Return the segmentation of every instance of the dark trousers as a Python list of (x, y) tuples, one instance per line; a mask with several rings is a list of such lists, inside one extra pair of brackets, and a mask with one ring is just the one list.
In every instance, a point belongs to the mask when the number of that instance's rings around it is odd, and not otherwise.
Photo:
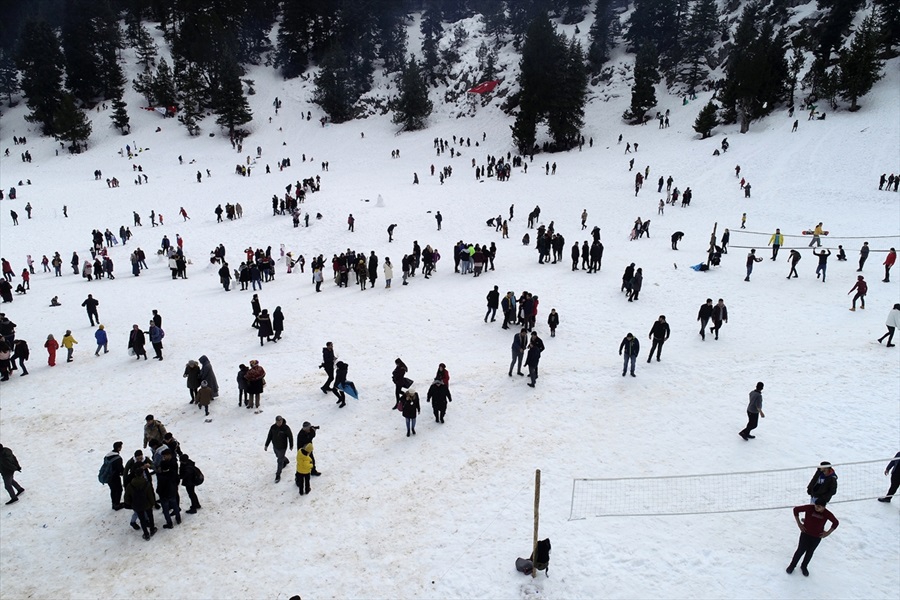
[(900, 467), (895, 467), (892, 472), (891, 477), (891, 482), (890, 486), (886, 495), (889, 498), (895, 494), (900, 486)]
[(753, 412), (747, 411), (748, 419), (747, 426), (739, 434), (745, 437), (748, 436), (752, 430), (758, 427), (759, 413), (757, 412)]
[(97, 312), (87, 312), (90, 322), (91, 326), (95, 326), (95, 318), (98, 324), (99, 324), (99, 317)]
[(788, 278), (794, 277), (798, 277), (798, 274), (796, 270), (797, 262), (792, 262), (791, 265), (791, 270), (789, 274)]
[(713, 331), (715, 335), (715, 339), (718, 339), (719, 330), (720, 330), (723, 323), (723, 321), (721, 320), (714, 320), (713, 323)]
[(665, 341), (666, 340), (653, 337), (652, 341), (652, 345), (648, 357), (647, 362), (650, 362), (653, 355), (654, 351), (656, 351), (656, 355), (658, 362), (660, 359), (661, 351)]
[(159, 359), (162, 359), (162, 350), (163, 346), (161, 342), (152, 342), (152, 345), (155, 352), (155, 357)]
[(310, 492), (310, 482), (311, 478), (309, 473), (304, 474), (296, 473), (295, 478), (295, 482), (299, 489), (300, 496), (306, 494)]
[(121, 503), (123, 490), (121, 477), (117, 476), (111, 476), (108, 482), (112, 507), (115, 509), (120, 507)]
[(334, 379), (334, 372), (333, 367), (330, 368), (326, 367), (325, 370), (328, 376), (328, 379), (322, 387), (323, 390), (327, 391), (330, 387), (330, 386)]
[(190, 509), (202, 508), (195, 492), (195, 486), (185, 486), (186, 491), (189, 497), (191, 502)]
[(488, 307), (487, 311), (484, 318), (484, 320), (486, 323), (489, 315), (491, 318), (491, 322), (493, 322), (494, 321), (496, 316), (497, 308), (494, 308)]
[(136, 516), (137, 515), (140, 522), (143, 533), (149, 535), (152, 529), (156, 529), (155, 528), (153, 517), (152, 510), (147, 510), (143, 511), (135, 511)]
[(790, 567), (796, 567), (799, 560), (804, 557), (800, 567), (807, 567), (814, 553), (822, 538), (813, 536), (801, 531), (797, 549), (790, 563)]
[(702, 318), (700, 319), (701, 325), (701, 327), (699, 332), (703, 340), (704, 338), (705, 340), (705, 332), (709, 319), (710, 318)]
[(887, 326), (888, 332), (881, 337), (878, 341), (880, 342), (886, 337), (888, 338), (887, 343), (891, 345), (895, 330), (896, 328), (892, 326)]

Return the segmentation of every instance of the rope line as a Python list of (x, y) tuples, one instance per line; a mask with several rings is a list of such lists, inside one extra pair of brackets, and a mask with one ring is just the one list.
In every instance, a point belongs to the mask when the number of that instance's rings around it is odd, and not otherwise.
[[(805, 249), (832, 250), (836, 251), (839, 249), (835, 247), (820, 246), (822, 247), (811, 247), (807, 246), (797, 247), (779, 246), (779, 250), (801, 250)], [(766, 249), (772, 246), (746, 246), (734, 245), (728, 244), (727, 249), (735, 248), (746, 249)], [(886, 253), (890, 250), (870, 249), (870, 253)], [(851, 250), (851, 252), (855, 252), (855, 250)], [(845, 253), (848, 250), (844, 249)]]
[[(900, 234), (893, 235), (871, 236), (836, 236), (830, 235), (821, 237), (827, 237), (830, 239), (891, 239), (900, 238)], [(763, 232), (749, 231), (745, 229), (730, 229), (730, 233), (742, 233), (758, 235), (767, 235), (771, 236), (775, 232)], [(790, 234), (780, 234), (786, 238), (794, 237), (803, 238), (809, 238), (814, 234), (804, 234), (800, 235)]]

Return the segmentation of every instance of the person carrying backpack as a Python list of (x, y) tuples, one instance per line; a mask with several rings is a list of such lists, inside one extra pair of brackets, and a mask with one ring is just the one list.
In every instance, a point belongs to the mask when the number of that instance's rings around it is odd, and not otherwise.
[(117, 511), (123, 509), (122, 498), (123, 489), (122, 482), (122, 477), (124, 473), (124, 464), (120, 452), (123, 446), (123, 442), (118, 441), (113, 444), (112, 449), (104, 458), (103, 463), (98, 474), (98, 479), (100, 483), (109, 486), (112, 509)]
[(191, 501), (191, 507), (185, 512), (188, 514), (194, 514), (202, 507), (196, 494), (195, 487), (201, 485), (205, 479), (203, 474), (187, 454), (182, 454), (180, 460), (180, 470), (179, 474), (181, 481), (181, 485), (184, 486)]

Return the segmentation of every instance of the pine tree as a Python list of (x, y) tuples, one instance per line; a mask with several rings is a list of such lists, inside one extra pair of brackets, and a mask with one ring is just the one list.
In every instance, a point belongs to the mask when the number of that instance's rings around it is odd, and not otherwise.
[(151, 86), (151, 92), (154, 102), (157, 106), (166, 107), (173, 106), (177, 102), (174, 77), (170, 68), (165, 58), (161, 58), (155, 75), (153, 78)]
[(142, 95), (145, 99), (148, 106), (152, 106), (155, 104), (154, 97), (154, 81), (153, 72), (146, 70), (137, 75), (135, 79), (132, 82), (132, 87), (134, 91)]
[(881, 45), (881, 51), (885, 57), (891, 57), (896, 56), (897, 49), (900, 44), (900, 0), (874, 0), (873, 3), (877, 12), (877, 22), (880, 35)]
[(407, 42), (405, 19), (405, 13), (402, 9), (402, 5), (391, 3), (383, 12), (378, 15), (378, 38), (380, 42), (378, 54), (382, 61), (386, 72), (395, 72), (401, 70), (404, 66), (404, 58), (406, 54)]
[(524, 155), (533, 153), (533, 149), (536, 141), (536, 130), (537, 120), (536, 116), (523, 110), (520, 110), (511, 128), (513, 141), (519, 153)]
[(295, 78), (305, 71), (308, 65), (308, 53), (310, 45), (309, 36), (309, 24), (311, 20), (311, 7), (309, 2), (285, 2), (282, 11), (282, 19), (277, 38), (276, 66), (280, 68), (282, 75), (287, 79)]
[(19, 78), (19, 74), (12, 57), (6, 49), (0, 48), (0, 95), (5, 96), (9, 107), (14, 106), (12, 96), (20, 91)]
[(507, 23), (503, 0), (482, 0), (481, 5), (481, 16), (485, 34), (494, 37), (498, 42), (507, 31)]
[(600, 73), (604, 64), (609, 60), (610, 51), (614, 44), (614, 36), (612, 30), (613, 21), (617, 18), (612, 10), (613, 0), (596, 0), (594, 12), (594, 20), (589, 31), (589, 37), (590, 43), (588, 47), (587, 60), (591, 73), (595, 75)]
[(554, 90), (554, 97), (547, 110), (547, 118), (548, 128), (556, 149), (565, 150), (578, 145), (581, 131), (584, 124), (584, 110), (587, 94), (588, 77), (581, 45), (573, 40), (565, 50), (564, 61), (559, 70), (561, 80)]
[(802, 48), (798, 44), (793, 46), (792, 53), (789, 65), (789, 72), (790, 74), (788, 82), (789, 88), (789, 97), (788, 102), (789, 106), (794, 106), (796, 89), (799, 74), (805, 63), (806, 58)]
[(628, 26), (625, 36), (630, 48), (636, 50), (650, 43), (657, 55), (657, 63), (666, 71), (673, 72), (681, 60), (680, 37), (685, 28), (684, 23), (687, 13), (687, 0), (634, 0), (634, 9), (628, 22)]
[(66, 0), (62, 32), (62, 45), (66, 60), (66, 79), (68, 87), (77, 98), (86, 103), (105, 96), (108, 89), (104, 79), (104, 66), (108, 72), (110, 63), (115, 62), (116, 51), (122, 46), (118, 22), (107, 0)]
[(111, 106), (113, 111), (111, 116), (114, 126), (122, 132), (122, 135), (127, 135), (130, 130), (130, 119), (126, 109), (127, 104), (124, 101), (122, 95), (122, 91), (120, 90), (118, 95), (113, 98)]
[(840, 56), (838, 82), (841, 97), (851, 101), (850, 111), (859, 110), (858, 99), (868, 93), (876, 82), (882, 78), (883, 63), (878, 56), (879, 43), (876, 20), (869, 14), (860, 25), (848, 48), (842, 50)]
[(634, 124), (643, 123), (646, 112), (657, 104), (655, 93), (655, 85), (660, 79), (657, 69), (657, 55), (652, 44), (648, 43), (639, 47), (635, 60), (634, 73), (634, 80), (630, 108), (623, 114), (623, 118)]
[(18, 65), (21, 75), (21, 87), (26, 99), (26, 103), (31, 112), (24, 118), (30, 122), (40, 124), (43, 134), (48, 135), (54, 133), (54, 116), (62, 100), (63, 56), (58, 38), (52, 28), (45, 22), (27, 22), (23, 33), (21, 46), (18, 56)]
[(563, 0), (561, 8), (562, 16), (561, 22), (564, 24), (573, 24), (580, 23), (585, 17), (588, 0)]
[(252, 114), (243, 91), (242, 83), (240, 78), (241, 70), (235, 58), (231, 56), (224, 56), (221, 61), (219, 67), (219, 85), (212, 97), (214, 114), (218, 115), (216, 123), (222, 127), (227, 129), (230, 137), (234, 136), (240, 126), (252, 121)]
[(340, 45), (335, 45), (326, 55), (315, 78), (314, 102), (320, 105), (334, 123), (341, 123), (354, 118), (354, 104), (358, 98), (355, 94), (354, 82), (351, 76), (346, 55)]
[(706, 63), (706, 54), (714, 43), (718, 27), (718, 13), (716, 0), (698, 0), (691, 9), (686, 28), (687, 32), (683, 44), (684, 53), (683, 58), (683, 65), (679, 79), (687, 85), (689, 94), (695, 93), (698, 86), (709, 73), (709, 69)]
[(424, 128), (426, 120), (433, 110), (433, 105), (428, 96), (428, 87), (422, 74), (421, 67), (411, 55), (398, 78), (397, 84), (398, 88), (398, 96), (392, 101), (392, 108), (394, 112), (393, 120), (394, 124), (402, 124), (405, 131), (414, 131)]
[(718, 124), (718, 119), (717, 114), (718, 108), (711, 99), (700, 111), (694, 123), (693, 128), (697, 133), (701, 134), (701, 140), (710, 137), (712, 129)]
[(54, 115), (53, 137), (62, 142), (69, 142), (69, 152), (78, 153), (87, 148), (87, 142), (92, 130), (92, 125), (83, 112), (76, 107), (74, 94), (66, 93), (62, 97), (59, 105)]
[(429, 8), (423, 13), (420, 28), (423, 35), (422, 49), (423, 55), (423, 68), (427, 75), (430, 83), (434, 84), (436, 79), (436, 74), (440, 63), (440, 59), (438, 53), (438, 46), (443, 30), (440, 11), (433, 8)]
[(832, 52), (838, 48), (849, 29), (855, 15), (863, 3), (863, 0), (817, 0), (817, 6), (819, 10), (823, 11), (823, 15), (820, 19), (819, 32), (819, 46), (816, 51), (816, 56), (829, 62)]
[(149, 31), (143, 25), (138, 24), (137, 36), (134, 46), (138, 62), (146, 71), (156, 64), (157, 52), (157, 47)]
[(480, 81), (487, 81), (496, 79), (497, 71), (496, 61), (497, 59), (497, 51), (489, 48), (483, 40), (476, 51), (476, 57), (481, 68)]
[(208, 102), (208, 91), (204, 83), (199, 67), (193, 64), (177, 66), (176, 75), (177, 86), (179, 90), (180, 109), (178, 119), (186, 128), (191, 136), (197, 136), (200, 132), (199, 124), (205, 115), (203, 108)]

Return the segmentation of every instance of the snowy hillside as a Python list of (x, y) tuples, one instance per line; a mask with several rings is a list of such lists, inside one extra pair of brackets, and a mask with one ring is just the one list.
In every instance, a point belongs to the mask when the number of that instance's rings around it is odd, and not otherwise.
[[(900, 449), (900, 363), (896, 349), (877, 344), (888, 310), (900, 299), (900, 271), (883, 284), (885, 251), (900, 244), (900, 195), (877, 190), (881, 173), (900, 173), (900, 63), (894, 58), (861, 110), (798, 123), (781, 110), (739, 135), (736, 126), (720, 126), (701, 142), (691, 127), (708, 93), (687, 104), (659, 91), (659, 110), (670, 110), (671, 127), (626, 127), (627, 85), (597, 95), (587, 108), (584, 149), (536, 156), (506, 182), (475, 178), (473, 166), (511, 152), (509, 120), (494, 103), (460, 119), (457, 107), (439, 107), (427, 130), (399, 135), (387, 115), (325, 128), (303, 80), (285, 82), (268, 68), (254, 69), (253, 124), (240, 154), (207, 118), (202, 136), (192, 139), (176, 121), (145, 110), (134, 91), (126, 95), (133, 129), (126, 138), (110, 127), (109, 110), (94, 111), (89, 151), (69, 156), (24, 121), (25, 105), (6, 111), (0, 121), (0, 188), (16, 187), (18, 198), (0, 201), (0, 253), (19, 275), (29, 254), (37, 261), (30, 292), (1, 307), (31, 348), (29, 375), (0, 383), (0, 441), (19, 457), (22, 500), (0, 511), (0, 598), (290, 598), (635, 598), (650, 597), (895, 598), (900, 579), (900, 524), (896, 503), (842, 502), (856, 489), (883, 495), (889, 480), (845, 481), (830, 507), (842, 524), (818, 549), (807, 577), (784, 572), (798, 539), (790, 510), (568, 521), (573, 478), (659, 476), (768, 470), (841, 463), (889, 458)], [(114, 512), (96, 471), (115, 440), (124, 441), (123, 459), (141, 447), (144, 415), (160, 418), (205, 474), (200, 511), (146, 542), (128, 526), (129, 510)], [(224, 291), (208, 255), (220, 243), (235, 267), (248, 246), (305, 256), (307, 271), (287, 274), (284, 260), (259, 295), (263, 307), (286, 315), (284, 340), (260, 347), (250, 309), (251, 291)], [(540, 296), (536, 329), (546, 345), (535, 390), (507, 372), (513, 332), (484, 321), (485, 295), (494, 287)], [(283, 415), (295, 434), (305, 420), (321, 426), (314, 443), (318, 469), (310, 496), (299, 496), (290, 476), (273, 484), (275, 460), (262, 446), (276, 415)], [(382, 270), (373, 289), (335, 287), (329, 258), (348, 249), (392, 260), (395, 280), (386, 291)], [(73, 251), (88, 257), (92, 229), (117, 231), (130, 225), (134, 240), (109, 249), (117, 278), (87, 283), (67, 266)], [(540, 536), (552, 539), (551, 577), (526, 578), (514, 570), (514, 560), (531, 552), (534, 469), (542, 469)], [(819, 222), (830, 232), (825, 247), (844, 246), (849, 261), (830, 260), (826, 282), (817, 279), (808, 237), (790, 238), (774, 263), (767, 244), (776, 227), (793, 237)], [(208, 355), (222, 387), (208, 423), (189, 401), (183, 373), (186, 361)], [(330, 340), (361, 394), (342, 409), (322, 392), (321, 347)], [(272, 216), (271, 197), (301, 179), (321, 176), (321, 191), (308, 195), (301, 211), (323, 216), (295, 230), (289, 216)], [(392, 369), (397, 356), (404, 360), (424, 404), (413, 438), (393, 405)], [(125, 350), (132, 323), (145, 327), (154, 308), (164, 317), (164, 361), (137, 361)], [(526, 217), (535, 206), (566, 240), (562, 264), (539, 265)], [(452, 248), (457, 241), (497, 245), (496, 269), (475, 278), (453, 273)], [(267, 372), (261, 415), (237, 406), (236, 367), (255, 358)], [(605, 247), (601, 273), (571, 272), (568, 249), (597, 225)], [(436, 274), (400, 285), (400, 261), (416, 241), (441, 251)], [(447, 364), (453, 398), (443, 424), (435, 422), (424, 396), (440, 362)], [(718, 340), (698, 336), (697, 309), (708, 298), (723, 298), (730, 314)], [(189, 279), (174, 281), (158, 249), (162, 235), (183, 237)], [(747, 394), (763, 380), (766, 417), (749, 443), (735, 435), (746, 423)], [(848, 311), (859, 248), (867, 239), (873, 251), (862, 273), (870, 284), (865, 310)], [(77, 341), (73, 363), (48, 367), (43, 341), (71, 329)], [(731, 245), (719, 268), (697, 273), (714, 226), (731, 230)], [(671, 175), (677, 188), (693, 190), (691, 206), (657, 210), (656, 180)], [(95, 358), (94, 332), (81, 305), (89, 292), (98, 300), (111, 351)], [(646, 363), (650, 326), (664, 313), (673, 331), (659, 362)], [(619, 344), (628, 331), (643, 343), (635, 377), (622, 377)], [(644, 270), (639, 301), (629, 303), (620, 291), (622, 271), (632, 262)], [(328, 262), (321, 294), (310, 281), (309, 260), (322, 253)], [(507, 240), (484, 223), (516, 205)], [(133, 278), (127, 256), (135, 246), (146, 250), (149, 269)], [(215, 206), (240, 202), (244, 218), (216, 224)], [(628, 240), (635, 217), (652, 220), (649, 239)], [(41, 273), (40, 257), (63, 257), (63, 277)], [(800, 247), (799, 278), (788, 280), (787, 247)], [(763, 259), (745, 283), (745, 257), (752, 246)], [(546, 323), (551, 307), (561, 315), (556, 337), (551, 338)], [(796, 482), (796, 504), (804, 504), (809, 469)], [(455, 154), (435, 155), (433, 139), (447, 139)], [(647, 183), (635, 197), (634, 174), (648, 168)], [(734, 166), (753, 187), (745, 199)], [(164, 226), (150, 227), (150, 211), (164, 216)], [(670, 234), (685, 232), (677, 251), (671, 249)], [(448, 165), (454, 173), (441, 185), (437, 173)], [(234, 174), (250, 157), (251, 177)], [(127, 145), (140, 151), (130, 160), (119, 153)], [(138, 164), (149, 183), (134, 185)], [(726, 136), (729, 152), (712, 156)], [(392, 244), (385, 230), (397, 223)]]

